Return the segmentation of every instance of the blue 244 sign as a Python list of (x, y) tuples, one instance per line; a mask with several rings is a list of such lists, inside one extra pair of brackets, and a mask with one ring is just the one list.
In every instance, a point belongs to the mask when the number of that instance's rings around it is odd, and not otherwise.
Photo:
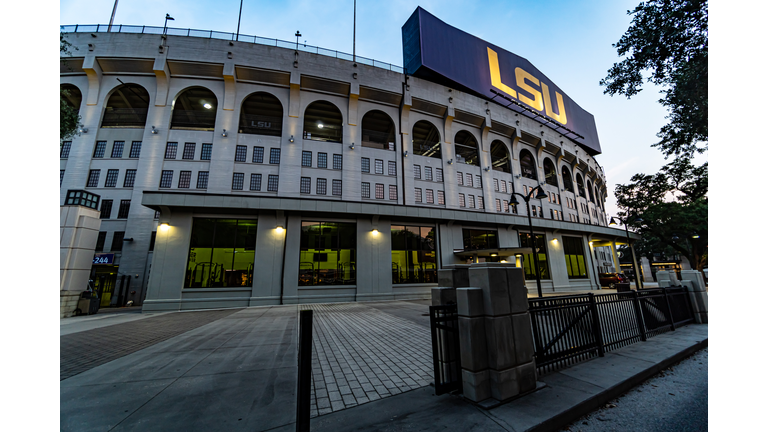
[(96, 254), (93, 259), (93, 264), (113, 264), (114, 260), (114, 254), (110, 253), (108, 254)]

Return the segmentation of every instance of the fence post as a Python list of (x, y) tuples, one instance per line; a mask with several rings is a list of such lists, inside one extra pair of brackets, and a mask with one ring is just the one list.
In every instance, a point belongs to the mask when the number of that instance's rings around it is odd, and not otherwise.
[(670, 326), (671, 324), (671, 330), (674, 331), (676, 330), (674, 322), (674, 318), (672, 314), (671, 307), (668, 296), (666, 287), (665, 287), (661, 289), (663, 289), (664, 298), (669, 316)]
[(605, 354), (601, 330), (600, 322), (597, 309), (594, 293), (589, 292), (589, 297), (592, 319), (593, 332), (595, 336), (598, 350), (599, 357), (604, 357)]
[(642, 317), (642, 313), (640, 305), (638, 292), (634, 290), (631, 290), (636, 319), (638, 327), (640, 333), (641, 341), (647, 341), (647, 338), (645, 330), (644, 322)]
[(311, 387), (312, 371), (312, 310), (301, 310), (299, 318), (299, 341), (298, 364), (298, 384), (297, 399), (296, 432), (310, 432), (310, 426)]

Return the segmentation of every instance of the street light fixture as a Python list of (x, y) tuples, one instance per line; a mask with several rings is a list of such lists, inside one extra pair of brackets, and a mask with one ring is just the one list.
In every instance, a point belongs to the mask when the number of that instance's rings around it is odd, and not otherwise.
[[(632, 266), (635, 277), (636, 288), (641, 290), (640, 283), (640, 274), (637, 270), (636, 265), (636, 259), (634, 250), (631, 243), (627, 225), (628, 219), (622, 219), (618, 217), (612, 217), (609, 223), (609, 226), (617, 225), (616, 219), (617, 220), (624, 225), (627, 239), (627, 243), (632, 255)], [(631, 220), (635, 223), (643, 222), (643, 219), (638, 216)]]
[(166, 14), (164, 25), (163, 34), (165, 37), (167, 30), (167, 23), (170, 19), (172, 21), (175, 19), (172, 17), (167, 13)]
[(541, 285), (541, 281), (539, 269), (538, 252), (536, 249), (536, 242), (532, 226), (531, 212), (529, 202), (533, 197), (534, 192), (538, 190), (535, 198), (540, 200), (548, 197), (548, 194), (539, 185), (530, 191), (527, 196), (513, 191), (509, 201), (509, 205), (516, 205), (520, 203), (515, 197), (515, 195), (522, 197), (526, 204), (530, 239), (532, 247), (532, 253), (534, 258), (534, 262), (538, 294), (540, 298), (543, 297)]

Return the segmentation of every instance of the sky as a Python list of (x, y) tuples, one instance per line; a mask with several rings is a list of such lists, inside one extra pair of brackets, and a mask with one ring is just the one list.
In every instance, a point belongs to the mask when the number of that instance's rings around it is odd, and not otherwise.
[[(657, 103), (660, 88), (648, 84), (640, 94), (627, 101), (627, 97), (605, 95), (599, 81), (619, 58), (612, 46), (628, 28), (631, 18), (626, 12), (637, 5), (638, 0), (542, 1), (481, 1), (437, 0), (415, 1), (405, 0), (381, 1), (359, 0), (357, 4), (355, 50), (357, 55), (402, 66), (401, 27), (419, 5), (446, 23), (526, 58), (553, 81), (584, 109), (594, 115), (603, 153), (595, 158), (605, 169), (608, 185), (607, 212), (609, 216), (616, 214), (614, 191), (616, 184), (626, 184), (635, 173), (654, 174), (667, 162), (651, 144), (658, 141), (656, 134), (665, 122), (666, 110)], [(297, 29), (301, 34), (300, 42), (350, 54), (353, 50), (353, 0), (319, 2), (306, 0), (271, 2), (243, 0), (240, 34), (294, 41)], [(174, 18), (169, 27), (236, 32), (240, 0), (119, 0), (113, 24), (163, 26), (166, 12)], [(114, 4), (111, 0), (61, 0), (60, 5), (60, 24), (108, 24)], [(697, 158), (696, 163), (707, 161), (707, 154)]]

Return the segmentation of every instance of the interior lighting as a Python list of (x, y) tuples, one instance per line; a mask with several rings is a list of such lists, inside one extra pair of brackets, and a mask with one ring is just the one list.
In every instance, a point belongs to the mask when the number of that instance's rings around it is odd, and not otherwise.
[(322, 129), (324, 126), (322, 123), (318, 123), (318, 128)]
[(212, 107), (212, 105), (208, 103), (203, 103), (203, 107), (207, 109), (211, 109)]
[(162, 223), (158, 226), (164, 231), (165, 231), (169, 229), (169, 224), (167, 223)]
[(278, 234), (282, 234), (284, 232), (284, 228), (281, 226), (277, 226), (275, 229), (276, 233)]
[(377, 236), (379, 233), (378, 229), (374, 229), (371, 231), (374, 236)]

